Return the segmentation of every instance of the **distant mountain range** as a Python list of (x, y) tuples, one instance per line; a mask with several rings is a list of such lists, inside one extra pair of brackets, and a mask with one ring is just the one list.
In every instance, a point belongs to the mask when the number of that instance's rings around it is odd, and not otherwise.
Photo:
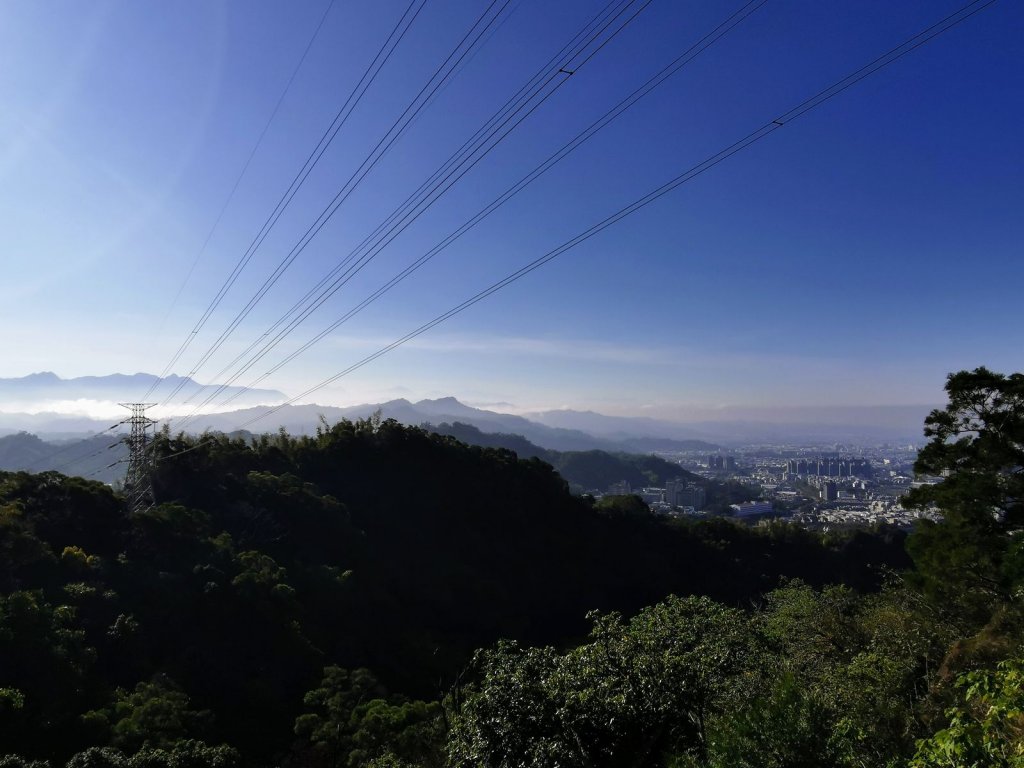
[[(419, 426), (457, 423), (468, 424), (484, 432), (520, 436), (542, 448), (560, 451), (602, 450), (641, 453), (660, 451), (716, 450), (719, 446), (705, 441), (688, 439), (674, 440), (664, 437), (646, 438), (641, 431), (613, 438), (600, 437), (582, 430), (550, 426), (516, 415), (500, 413), (468, 406), (452, 397), (414, 402), (399, 399), (381, 403), (342, 407), (311, 405), (291, 405), (278, 409), (265, 419), (265, 424), (258, 421), (246, 428), (255, 431), (274, 430), (281, 426), (294, 435), (314, 432), (322, 417), (330, 423), (346, 418), (351, 420), (367, 418), (379, 411), (382, 418), (390, 418), (405, 424)], [(254, 407), (233, 412), (197, 417), (189, 428), (195, 431), (213, 430), (227, 432), (272, 410), (268, 407)]]
[(0, 437), (0, 470), (38, 472), (53, 470), (69, 475), (87, 476), (101, 482), (112, 483), (123, 479), (125, 472), (124, 460), (128, 453), (127, 447), (121, 440), (122, 435), (109, 432), (82, 439), (59, 442), (47, 442), (32, 434), (21, 432)]
[[(522, 436), (483, 432), (475, 427), (458, 422), (454, 424), (443, 423), (430, 429), (441, 434), (450, 435), (470, 445), (513, 450), (523, 459), (535, 457), (552, 464), (577, 492), (592, 491), (604, 492), (611, 484), (626, 481), (635, 489), (647, 486), (663, 486), (667, 480), (681, 476), (689, 480), (699, 479), (674, 464), (656, 456), (596, 450), (574, 451), (555, 451), (535, 445)], [(0, 472), (25, 470), (33, 472), (56, 470), (68, 475), (79, 475), (109, 483), (123, 481), (127, 452), (123, 431), (96, 435), (80, 440), (46, 442), (32, 434), (21, 432), (0, 437)]]
[[(438, 399), (413, 402), (403, 399), (340, 408), (316, 405), (286, 406), (248, 428), (260, 431), (284, 426), (289, 432), (306, 433), (314, 430), (321, 414), (330, 422), (343, 418), (365, 418), (379, 410), (383, 417), (414, 425), (458, 422), (472, 425), (484, 431), (519, 435), (544, 448), (565, 451), (597, 449), (638, 453), (717, 450), (721, 445), (904, 442), (921, 442), (924, 418), (931, 409), (927, 406), (901, 406), (874, 408), (794, 409), (780, 414), (789, 420), (770, 421), (771, 410), (736, 412), (737, 420), (684, 423), (641, 417), (609, 416), (589, 411), (557, 410), (521, 416), (474, 408), (451, 397)], [(193, 428), (228, 431), (271, 410), (261, 406), (235, 412), (205, 416), (192, 422)]]
[[(78, 377), (64, 379), (51, 372), (41, 372), (18, 378), (0, 378), (0, 404), (31, 405), (37, 406), (52, 402), (82, 400), (119, 402), (124, 401), (137, 401), (144, 397), (155, 402), (171, 398), (170, 404), (180, 403), (210, 394), (217, 389), (217, 385), (203, 385), (190, 378), (171, 375), (161, 380), (157, 375), (144, 373)], [(223, 396), (238, 396), (234, 402), (242, 406), (280, 403), (287, 397), (279, 391), (228, 386), (223, 391)]]
[[(614, 417), (590, 411), (557, 410), (534, 413), (527, 417), (471, 407), (452, 397), (413, 402), (403, 399), (345, 407), (315, 405), (260, 405), (193, 418), (187, 429), (191, 434), (206, 431), (259, 433), (283, 428), (292, 434), (311, 434), (323, 423), (370, 418), (374, 415), (450, 435), (470, 444), (511, 449), (523, 458), (535, 456), (554, 465), (569, 482), (583, 489), (600, 488), (624, 479), (634, 485), (658, 483), (680, 469), (648, 454), (690, 451), (713, 452), (721, 449), (716, 437), (726, 444), (824, 442), (915, 439), (928, 409), (924, 407), (879, 409), (888, 426), (866, 418), (857, 409), (837, 410), (817, 415), (818, 421), (782, 424), (750, 419), (744, 421), (685, 424), (642, 417)], [(28, 413), (0, 413), (0, 469), (58, 470), (111, 482), (123, 476), (122, 466), (109, 466), (127, 453), (108, 421), (54, 412)], [(15, 379), (0, 379), (0, 408), (9, 410), (11, 403), (42, 400), (126, 400), (140, 396), (156, 378), (150, 375), (92, 377), (64, 380), (47, 373)], [(270, 390), (246, 392), (241, 398), (284, 400), (284, 394)], [(201, 393), (214, 387), (174, 377), (167, 382), (184, 382), (183, 392)]]
[(707, 437), (701, 431), (684, 424), (644, 417), (627, 417), (609, 416), (592, 411), (582, 411), (566, 409), (529, 413), (525, 416), (535, 422), (551, 427), (586, 432), (595, 436), (618, 440), (630, 439), (639, 436), (676, 440), (682, 439), (697, 440)]
[[(240, 409), (197, 417), (187, 426), (190, 433), (211, 430), (230, 432), (253, 420), (246, 428), (255, 431), (276, 431), (280, 426), (295, 434), (313, 433), (321, 420), (360, 419), (379, 411), (383, 416), (409, 425), (466, 423), (485, 432), (521, 436), (542, 448), (561, 451), (602, 450), (638, 453), (717, 450), (720, 445), (755, 444), (913, 442), (921, 440), (923, 422), (930, 406), (854, 407), (769, 409), (765, 408), (727, 409), (717, 413), (719, 418), (685, 423), (656, 418), (611, 416), (591, 411), (553, 410), (517, 415), (472, 407), (452, 397), (414, 401), (402, 399), (344, 407), (310, 404), (273, 407), (287, 399), (280, 391), (227, 387), (224, 391)], [(146, 373), (65, 379), (45, 371), (20, 378), (0, 379), (0, 412), (0, 435), (28, 431), (50, 440), (105, 430), (112, 422), (66, 413), (67, 400), (118, 402), (140, 399), (158, 377)], [(162, 401), (180, 384), (182, 388), (171, 403), (200, 402), (200, 397), (215, 390), (216, 385), (199, 383), (187, 377), (170, 376), (159, 383), (149, 400)], [(64, 402), (62, 408), (45, 406)]]

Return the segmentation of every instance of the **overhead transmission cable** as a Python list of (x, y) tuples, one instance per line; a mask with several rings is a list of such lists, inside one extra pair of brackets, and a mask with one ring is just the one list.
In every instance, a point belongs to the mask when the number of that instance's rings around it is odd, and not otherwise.
[[(184, 289), (190, 280), (236, 193), (262, 143), (279, 112), (283, 103), (337, 0), (330, 0), (313, 31), (296, 65), (292, 71), (269, 116), (246, 159), (200, 248), (172, 300), (163, 320), (164, 324), (176, 305)], [(165, 373), (160, 376), (161, 380), (169, 369), (165, 369)], [(146, 395), (152, 394), (152, 387)]]
[[(455, 71), (452, 78), (433, 94), (426, 104), (424, 111), (429, 110), (433, 103), (444, 94), (458, 75), (472, 63), (480, 52), (502, 28), (506, 25), (526, 0), (517, 0), (500, 21), (490, 31), (479, 46), (467, 57), (463, 60)], [(423, 113), (410, 122), (410, 127), (414, 125)]]
[[(46, 463), (51, 461), (58, 456), (78, 446), (82, 445), (118, 428), (120, 426), (126, 422), (120, 420), (119, 422), (101, 431), (71, 442), (61, 447), (55, 451), (45, 456), (38, 458), (33, 461), (25, 468), (27, 472), (39, 467), (42, 463)], [(53, 471), (51, 470), (39, 469), (39, 471)], [(75, 459), (72, 463), (79, 461), (81, 459)]]
[[(523, 107), (517, 99), (529, 101), (535, 94), (526, 92), (535, 87), (535, 82), (547, 76), (542, 85), (546, 87), (558, 75), (566, 75), (560, 80), (566, 80), (636, 18), (653, 0), (646, 0), (605, 40), (581, 62), (573, 63), (576, 58), (584, 54), (587, 48), (596, 41), (633, 6), (637, 4), (638, 0), (612, 0), (581, 29), (515, 94), (496, 113), (414, 192), (379, 227), (385, 227), (396, 214), (418, 196), (444, 173), (471, 148), (478, 147), (486, 131), (494, 131), (492, 123), (507, 117), (507, 110), (515, 103), (518, 109)], [(563, 54), (571, 49), (574, 44), (578, 48), (555, 73), (549, 73), (548, 69)], [(376, 231), (365, 239), (362, 245), (374, 235)], [(413, 121), (402, 129), (407, 130)], [(439, 90), (432, 98), (437, 98)]]
[[(422, 110), (432, 93), (449, 79), (461, 60), (473, 49), (489, 28), (500, 16), (512, 0), (503, 0), (496, 13), (490, 13), (500, 0), (493, 0), (398, 118), (314, 222), (300, 240), (300, 245), (296, 245), (281, 261), (243, 308), (228, 325), (218, 338), (194, 365), (188, 376), (195, 375), (287, 270), (304, 248), (306, 240), (310, 233), (322, 227), (384, 155), (400, 135), (406, 123)], [(164, 399), (163, 404), (169, 403), (185, 384), (187, 377), (182, 379), (171, 393)]]
[(87, 455), (74, 458), (55, 467), (47, 471), (52, 471), (61, 472), (65, 469), (75, 465), (80, 464), (105, 453), (118, 445), (122, 444), (121, 439), (116, 442), (98, 449)]
[[(631, 15), (608, 35), (607, 31), (634, 1), (630, 1), (620, 5), (610, 19), (595, 18), (547, 63), (435, 172), (353, 251), (337, 265), (312, 289), (214, 378), (218, 379), (232, 368), (264, 339), (287, 322), (287, 326), (274, 337), (227, 382), (222, 383), (193, 413), (199, 410), (214, 399), (291, 332), (427, 209), (566, 82), (566, 67), (571, 65), (573, 73), (584, 65), (627, 26), (652, 0), (640, 3)], [(579, 44), (567, 59), (561, 58), (567, 49), (594, 25), (596, 20), (600, 28)], [(378, 237), (371, 249), (343, 274), (338, 275), (374, 237)], [(553, 88), (546, 87), (556, 80)]]
[(87, 474), (80, 476), (84, 479), (90, 479), (103, 473), (110, 469), (112, 469), (123, 463), (123, 460), (118, 460), (108, 465), (95, 470)]
[[(149, 397), (174, 367), (216, 310), (271, 230), (283, 214), (344, 125), (410, 28), (428, 0), (412, 0), (348, 95), (259, 230), (198, 321), (174, 354), (160, 376), (150, 387), (143, 399)], [(183, 379), (175, 389), (175, 394), (185, 385)]]
[[(619, 15), (633, 0), (623, 4), (623, 0), (610, 0), (607, 5), (592, 18), (556, 53), (471, 136), (416, 190), (407, 197), (393, 213), (357, 246), (356, 250), (335, 267), (286, 312), (283, 316), (218, 373), (213, 377), (216, 381), (242, 360), (265, 338), (298, 311), (342, 268), (352, 259), (357, 251), (364, 246), (406, 206), (420, 195), (455, 163), (464, 160), (470, 150), (478, 148), (481, 141), (494, 135), (495, 123), (507, 117), (513, 107), (521, 108), (524, 99), (528, 99), (536, 94), (537, 83), (550, 73), (552, 66), (557, 74), (563, 70), (564, 56), (584, 38), (613, 15)], [(570, 60), (579, 55), (580, 47), (570, 55)], [(305, 243), (300, 243), (303, 249), (309, 240)]]
[[(750, 0), (728, 18), (569, 141), (432, 248), (414, 261), (352, 309), (333, 322), (260, 376), (222, 402), (221, 406), (231, 403), (246, 390), (261, 382), (306, 351), (412, 274), (532, 183), (605, 127), (675, 74), (767, 2), (769, 0)], [(331, 285), (329, 289), (317, 297), (315, 304), (307, 309), (272, 340), (237, 373), (221, 385), (221, 391), (232, 384), (287, 336), (293, 329), (346, 283), (367, 261), (362, 261), (359, 266)], [(216, 389), (186, 420), (211, 402), (219, 394)], [(379, 247), (384, 247), (397, 237), (397, 232)], [(282, 320), (271, 328), (271, 332), (281, 324)], [(318, 287), (327, 282), (323, 279)]]
[[(237, 429), (244, 429), (263, 419), (333, 383), (437, 326), (524, 277), (539, 268), (714, 167), (725, 160), (760, 141), (786, 125), (827, 102), (857, 83), (891, 64), (994, 4), (997, 0), (974, 0), (969, 3), (789, 110), (621, 209), (457, 305), (341, 371), (282, 403), (242, 423)], [(195, 450), (206, 443), (202, 441), (189, 449), (165, 456), (163, 460)]]
[[(464, 143), (462, 147), (429, 179), (421, 185), (420, 189), (413, 193), (406, 201), (403, 205), (405, 205), (417, 195), (422, 193), (437, 176), (450, 168), (452, 163), (464, 159), (470, 155), (467, 154), (479, 148), (480, 142), (485, 140), (494, 135), (494, 131), (501, 128), (494, 128), (494, 122), (504, 117), (507, 117), (509, 108), (516, 105), (520, 106), (524, 103), (528, 103), (529, 98), (535, 95), (530, 93), (523, 95), (537, 79), (542, 77), (546, 72), (546, 68), (542, 68), (518, 93), (509, 99), (506, 103), (492, 118)], [(594, 40), (599, 39), (601, 33), (605, 32), (610, 25), (617, 18), (623, 14), (637, 0), (613, 0), (572, 39), (563, 47), (562, 51), (551, 59), (556, 61), (558, 56), (578, 41), (580, 37), (592, 32), (592, 28), (596, 26), (600, 27), (598, 34), (585, 41), (581, 48), (576, 51), (571, 58), (572, 59), (579, 56), (581, 51), (585, 51), (587, 47), (592, 44)], [(333, 210), (325, 211), (326, 216), (322, 215), (320, 219), (306, 234), (293, 251), (293, 258), (299, 254), (308, 244), (312, 238), (316, 236), (343, 201), (336, 198), (336, 204)], [(283, 322), (287, 320), (287, 316), (274, 324), (271, 329), (255, 341), (233, 361), (221, 373), (213, 377), (216, 381), (222, 374), (233, 367), (240, 360), (257, 346), (262, 339), (266, 337)], [(328, 277), (323, 279), (320, 284), (313, 289), (290, 310), (286, 315), (289, 315), (295, 311), (302, 308), (302, 305), (330, 278), (330, 274)], [(210, 349), (210, 354), (213, 354), (233, 328), (229, 328), (225, 335)], [(613, 35), (617, 33), (636, 16), (636, 13), (628, 19)], [(400, 136), (402, 131), (408, 126), (408, 120), (405, 125), (395, 135), (392, 142)], [(248, 312), (251, 307), (245, 310), (237, 319), (239, 323)], [(214, 396), (218, 395), (225, 388), (222, 384), (218, 389)], [(647, 0), (641, 5), (641, 10), (649, 4), (652, 0)], [(605, 45), (608, 41), (607, 39), (599, 45), (598, 50)], [(373, 236), (372, 234), (364, 241), (364, 245)], [(570, 74), (561, 69), (560, 74)], [(188, 402), (193, 398), (189, 397), (185, 402)], [(590, 55), (592, 56), (597, 51), (593, 51)], [(414, 118), (416, 114), (413, 114), (410, 119)], [(339, 269), (336, 266), (334, 273)], [(605, 25), (600, 28), (601, 23)], [(353, 254), (348, 259), (352, 259)], [(522, 101), (526, 98), (526, 102)], [(490, 133), (486, 133), (489, 129)]]
[[(300, 311), (301, 316), (291, 321), (285, 330), (267, 344), (272, 347), (304, 320), (421, 215), (561, 87), (568, 80), (558, 76), (574, 74), (632, 21), (652, 0), (647, 0), (625, 22), (581, 61), (572, 63), (606, 31), (611, 21), (560, 64), (554, 64), (554, 73), (528, 93), (528, 88), (546, 73), (557, 56), (550, 61), (480, 129), (368, 236), (264, 333), (213, 378), (218, 379), (233, 368), (265, 338)], [(612, 22), (631, 4), (631, 0), (615, 13)], [(557, 79), (553, 89), (544, 94), (544, 88)], [(345, 269), (363, 251), (355, 267)], [(498, 134), (514, 118), (514, 123), (502, 133)], [(531, 105), (530, 101), (540, 95), (541, 99)], [(517, 117), (517, 113), (525, 108), (526, 112)], [(566, 50), (573, 41), (561, 49)], [(496, 120), (504, 120), (495, 126)]]

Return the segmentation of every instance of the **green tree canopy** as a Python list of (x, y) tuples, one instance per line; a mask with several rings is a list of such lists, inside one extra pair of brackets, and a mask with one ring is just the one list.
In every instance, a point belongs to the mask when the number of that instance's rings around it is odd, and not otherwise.
[(1024, 767), (1024, 659), (1017, 658), (1001, 662), (996, 670), (980, 670), (962, 675), (957, 682), (958, 694), (956, 703), (947, 713), (950, 725), (920, 742), (910, 768), (1016, 768)]
[(449, 745), (449, 759), (456, 766), (618, 766), (658, 766), (674, 753), (687, 752), (703, 755), (707, 748), (707, 719), (724, 707), (734, 693), (737, 679), (755, 669), (754, 641), (744, 614), (706, 599), (672, 597), (625, 622), (618, 614), (595, 615), (589, 642), (563, 655), (551, 648), (524, 649), (507, 641), (479, 655), (480, 684), (469, 689), (456, 717)]
[(939, 524), (923, 520), (907, 546), (916, 563), (918, 583), (933, 596), (962, 606), (968, 613), (983, 620), (994, 603), (1007, 599), (1024, 580), (1024, 548), (1010, 536), (1024, 528), (1024, 374), (1004, 375), (982, 368), (950, 374), (945, 387), (949, 400), (946, 408), (934, 411), (926, 418), (924, 434), (930, 439), (915, 463), (916, 472), (942, 477), (940, 483), (918, 487), (907, 496), (905, 503), (920, 507), (937, 506), (944, 518)]

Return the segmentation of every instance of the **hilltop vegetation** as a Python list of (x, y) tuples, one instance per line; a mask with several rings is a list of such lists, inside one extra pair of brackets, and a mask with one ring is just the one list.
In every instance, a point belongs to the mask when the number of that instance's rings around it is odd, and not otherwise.
[(117, 436), (109, 433), (60, 443), (44, 441), (34, 434), (20, 432), (0, 437), (0, 470), (18, 471), (23, 470), (38, 472), (54, 469), (69, 474), (88, 475), (102, 482), (113, 482), (123, 477), (123, 467), (110, 465), (127, 456), (127, 447), (117, 442)]
[[(1021, 718), (1021, 627), (1016, 474), (1020, 467), (1020, 380), (985, 375), (951, 381), (951, 412), (961, 408), (954, 394), (971, 390), (989, 410), (969, 424), (932, 417), (933, 445), (960, 440), (952, 454), (936, 447), (921, 455), (929, 471), (953, 466), (952, 484), (929, 491), (949, 515), (910, 539), (918, 568), (910, 570), (901, 533), (883, 530), (827, 538), (781, 524), (751, 530), (726, 521), (667, 524), (628, 504), (595, 505), (572, 495), (551, 465), (386, 421), (341, 422), (310, 437), (207, 438), (159, 436), (154, 484), (159, 504), (133, 516), (110, 487), (53, 473), (0, 473), (0, 756), (0, 765), (197, 767), (262, 766), (751, 766), (1018, 765)], [(1000, 507), (1001, 518), (970, 513), (972, 497)]]
[[(519, 434), (484, 432), (472, 425), (457, 422), (421, 426), (428, 431), (452, 436), (470, 445), (511, 450), (523, 458), (538, 458), (554, 466), (577, 493), (586, 490), (604, 490), (610, 485), (625, 480), (633, 487), (663, 486), (667, 480), (677, 477), (700, 480), (672, 463), (649, 454), (614, 452), (596, 449), (577, 451), (558, 451), (538, 446)], [(116, 434), (100, 434), (90, 438), (59, 443), (45, 441), (26, 431), (0, 437), (0, 470), (28, 470), (38, 472), (53, 469), (69, 474), (93, 477), (101, 481), (111, 483), (121, 479), (123, 467), (111, 464), (127, 456), (127, 449), (119, 443)], [(230, 437), (253, 438), (252, 432), (227, 432)]]
[(469, 445), (509, 450), (524, 458), (538, 458), (552, 465), (571, 486), (580, 491), (593, 490), (605, 491), (611, 484), (626, 480), (634, 490), (646, 486), (663, 487), (667, 481), (679, 477), (693, 481), (703, 481), (697, 476), (682, 469), (678, 465), (651, 454), (632, 454), (595, 449), (582, 451), (555, 451), (537, 446), (521, 435), (502, 433), (486, 433), (472, 425), (457, 422), (423, 426), (430, 431), (451, 436)]

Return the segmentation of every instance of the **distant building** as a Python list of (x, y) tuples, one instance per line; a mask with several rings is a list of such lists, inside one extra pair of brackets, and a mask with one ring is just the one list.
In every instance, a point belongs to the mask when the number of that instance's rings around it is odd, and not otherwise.
[(767, 514), (773, 512), (773, 507), (771, 501), (761, 500), (731, 505), (730, 508), (737, 517), (746, 517), (763, 514)]
[(641, 489), (639, 494), (644, 501), (650, 505), (653, 504), (659, 504), (665, 502), (665, 496), (666, 490), (661, 488), (647, 487)]
[(665, 502), (674, 507), (681, 505), (681, 495), (686, 486), (686, 482), (681, 478), (676, 478), (666, 482), (665, 495)]
[(665, 502), (674, 507), (691, 507), (699, 511), (705, 507), (705, 491), (703, 487), (682, 478), (676, 478), (666, 483), (665, 494)]
[(787, 471), (789, 475), (796, 476), (845, 477), (854, 477), (869, 478), (873, 477), (873, 469), (870, 463), (864, 459), (853, 459), (824, 458), (820, 459), (791, 459), (787, 461)]
[(725, 470), (730, 471), (734, 471), (736, 468), (736, 458), (733, 456), (726, 456), (724, 466)]
[(834, 501), (838, 499), (838, 489), (836, 483), (830, 481), (824, 484), (821, 489), (821, 496), (824, 501)]
[(696, 484), (692, 484), (683, 494), (683, 506), (692, 507), (696, 512), (704, 509), (706, 502), (706, 494), (704, 488)]
[(624, 480), (609, 486), (606, 495), (630, 495), (632, 491), (629, 482)]

